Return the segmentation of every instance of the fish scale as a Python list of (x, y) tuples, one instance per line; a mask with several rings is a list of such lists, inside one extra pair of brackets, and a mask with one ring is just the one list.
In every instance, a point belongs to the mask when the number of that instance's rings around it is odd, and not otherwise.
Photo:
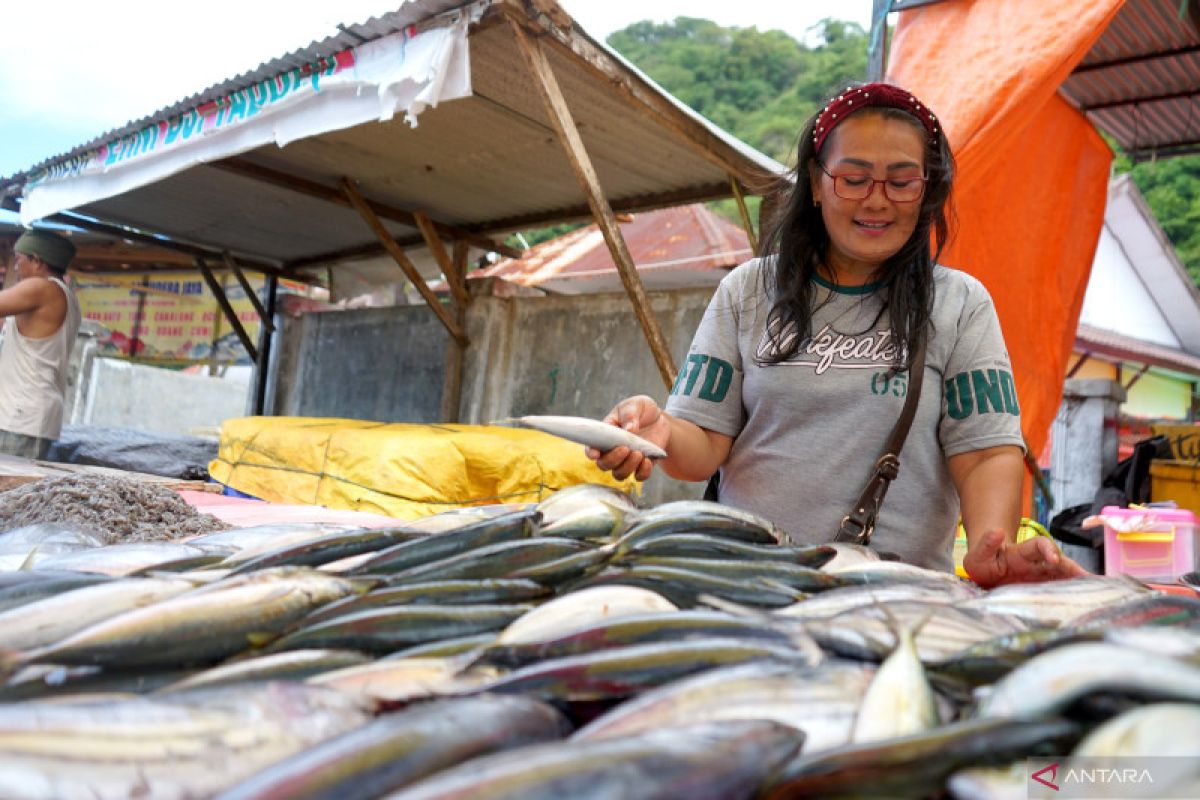
[(1132, 579), (1094, 576), (1058, 581), (1028, 584), (1014, 584), (997, 587), (981, 597), (966, 601), (964, 607), (987, 611), (1025, 616), (1047, 624), (1066, 624), (1078, 616), (1131, 599), (1147, 595), (1151, 590)]
[[(934, 612), (915, 637), (918, 655), (924, 664), (943, 661), (974, 644), (992, 639), (999, 634), (1020, 632), (1030, 629), (1030, 623), (1020, 617), (986, 613), (957, 606), (936, 605), (915, 601), (902, 601), (888, 604), (887, 609), (903, 625), (910, 626)], [(895, 638), (880, 609), (868, 605), (824, 619), (805, 621), (807, 629), (822, 647), (848, 657), (871, 660), (882, 660), (895, 645)]]
[(864, 694), (875, 672), (875, 666), (851, 662), (828, 661), (812, 667), (764, 661), (717, 668), (653, 689), (619, 705), (578, 731), (573, 738), (578, 740), (617, 737), (689, 723), (741, 719), (769, 719), (803, 730), (805, 734), (804, 753), (815, 752), (847, 743)]
[(271, 645), (272, 650), (311, 648), (342, 648), (374, 653), (387, 653), (405, 647), (447, 638), (499, 630), (529, 611), (531, 606), (522, 604), (500, 605), (482, 604), (450, 606), (418, 604), (365, 609), (313, 624), (282, 637)]
[(796, 650), (768, 642), (720, 638), (711, 638), (628, 646), (581, 655), (546, 660), (515, 671), (483, 686), (482, 691), (506, 693), (526, 693), (547, 699), (578, 701), (619, 698), (713, 667), (759, 660), (773, 659), (804, 663), (804, 656)]
[(564, 798), (638, 798), (642, 800), (722, 800), (753, 796), (759, 785), (799, 750), (804, 736), (794, 729), (766, 720), (698, 724), (645, 733), (627, 738), (532, 746), (473, 760), (387, 796), (387, 800), (560, 800)]
[(623, 446), (653, 459), (664, 458), (667, 454), (661, 447), (618, 426), (583, 417), (546, 415), (530, 415), (503, 420), (502, 423), (535, 429), (573, 442), (604, 451)]
[(387, 575), (388, 585), (397, 586), (420, 581), (510, 578), (520, 571), (590, 550), (590, 545), (576, 540), (546, 537), (538, 537), (488, 545)]
[(348, 797), (376, 797), (469, 759), (507, 749), (560, 738), (570, 727), (564, 718), (550, 706), (527, 698), (489, 696), (431, 702), (399, 713), (388, 714), (363, 727), (326, 742), (272, 766), (221, 793), (216, 800), (287, 800), (299, 796), (312, 800), (341, 800)]
[(541, 517), (538, 511), (525, 510), (469, 523), (457, 529), (398, 544), (383, 550), (354, 569), (355, 573), (399, 572), (433, 562), (487, 545), (527, 538), (534, 534)]
[(283, 568), (252, 573), (227, 588), (214, 584), (97, 623), (57, 643), (21, 655), (20, 663), (92, 664), (131, 667), (171, 666), (210, 663), (248, 649), (257, 638), (270, 639), (317, 606), (357, 591), (353, 582), (304, 568)]

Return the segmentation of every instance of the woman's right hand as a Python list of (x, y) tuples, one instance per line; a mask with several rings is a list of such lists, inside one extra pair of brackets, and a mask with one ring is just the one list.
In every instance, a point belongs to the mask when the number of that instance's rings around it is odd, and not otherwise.
[[(620, 427), (668, 450), (671, 431), (670, 418), (650, 396), (639, 395), (622, 400), (604, 417), (604, 422)], [(615, 479), (622, 480), (632, 475), (642, 482), (650, 476), (654, 465), (651, 459), (625, 446), (619, 446), (604, 452), (588, 447), (585, 452), (601, 469), (612, 472)]]

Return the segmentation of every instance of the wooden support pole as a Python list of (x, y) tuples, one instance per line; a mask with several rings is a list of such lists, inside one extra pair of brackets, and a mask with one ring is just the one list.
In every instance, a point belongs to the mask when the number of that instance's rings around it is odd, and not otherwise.
[(1092, 356), (1090, 352), (1084, 351), (1079, 357), (1077, 361), (1074, 363), (1065, 376), (1065, 379), (1072, 379), (1084, 365), (1090, 360)]
[(276, 307), (278, 290), (278, 278), (274, 276), (267, 276), (266, 283), (267, 304), (263, 318), (264, 324), (260, 331), (260, 343), (255, 375), (255, 393), (253, 407), (253, 414), (260, 416), (266, 414), (266, 397), (273, 343), (274, 325), (265, 323), (273, 320)]
[(652, 311), (629, 250), (591, 162), (554, 74), (539, 41), (533, 40), (520, 24), (510, 18), (510, 25), (519, 48), (539, 90), (548, 115), (564, 147), (569, 162), (585, 193), (591, 211), (602, 232), (646, 338), (665, 385), (669, 389), (674, 384), (675, 370), (665, 338)]
[(682, 143), (723, 172), (733, 171), (749, 179), (761, 169), (731, 144), (715, 137), (710, 130), (645, 80), (630, 72), (624, 64), (576, 30), (554, 25), (552, 19), (543, 22), (542, 14), (532, 18), (524, 0), (495, 0), (494, 4), (511, 24), (528, 28), (527, 36), (534, 35), (545, 38), (554, 48), (577, 64), (584, 75), (616, 96), (638, 114), (676, 135)]
[(466, 289), (455, 276), (455, 266), (445, 248), (432, 221), (424, 211), (414, 211), (415, 221), (424, 239), (426, 244), (446, 279), (456, 304), (464, 306), (467, 304)]
[(758, 256), (758, 249), (757, 238), (750, 217), (743, 193), (736, 177), (730, 175), (730, 184), (737, 204), (743, 227), (747, 236), (753, 255)]
[[(645, 211), (697, 202), (729, 198), (729, 186), (727, 181), (686, 190), (623, 199), (610, 204), (615, 214), (625, 211)], [(542, 211), (489, 221), (485, 227), (472, 227), (475, 232), (522, 230), (563, 222), (592, 219), (590, 207), (586, 204), (546, 211)], [(377, 242), (310, 255), (288, 261), (281, 277), (288, 277), (312, 266), (323, 266), (328, 263), (382, 255), (386, 252)], [(403, 249), (423, 243), (424, 238), (419, 235), (395, 239)], [(522, 251), (509, 249), (495, 251), (505, 254), (511, 250), (519, 258)]]
[(1147, 372), (1150, 368), (1150, 364), (1144, 364), (1135, 375), (1133, 375), (1127, 383), (1125, 383), (1123, 388), (1127, 391), (1131, 389)]
[(887, 16), (892, 4), (891, 0), (873, 0), (872, 7), (872, 21), (869, 38), (869, 48), (867, 78), (868, 82), (875, 82), (882, 81), (886, 73), (888, 41)]
[(227, 250), (223, 252), (223, 261), (233, 274), (259, 316), (261, 324), (269, 331), (274, 331), (273, 322), (263, 305), (256, 292), (252, 287), (230, 252)]
[[(441, 417), (443, 421), (450, 423), (459, 422), (466, 346), (453, 339), (448, 343), (446, 356), (442, 400)], [(447, 274), (447, 280), (452, 286), (458, 285), (463, 301), (455, 303), (456, 317), (460, 326), (466, 330), (469, 301), (465, 280), (467, 264), (468, 246), (466, 242), (458, 241), (454, 244), (453, 260), (451, 265), (453, 274)], [(455, 291), (455, 297), (459, 297), (459, 292)]]
[(1025, 440), (1025, 446), (1024, 463), (1026, 468), (1035, 484), (1037, 489), (1041, 492), (1047, 508), (1053, 508), (1055, 504), (1055, 499), (1049, 484), (1027, 440)]
[[(299, 177), (257, 164), (240, 157), (232, 157), (208, 165), (245, 177), (339, 205), (352, 207), (343, 192), (318, 182)], [(482, 249), (498, 252), (509, 257), (520, 257), (520, 251), (502, 244), (484, 235), (440, 223), (433, 223), (440, 233), (449, 238), (463, 238)], [(415, 227), (414, 213), (377, 201), (369, 199), (365, 201), (378, 217)]]
[[(131, 359), (136, 359), (144, 344), (141, 337), (144, 327), (146, 293), (140, 293), (138, 297), (132, 328), (129, 354)], [(142, 276), (142, 288), (148, 288), (149, 276)]]
[(453, 275), (449, 275), (448, 279), (456, 283), (458, 287), (456, 295), (462, 297), (464, 306), (469, 305), (470, 297), (467, 287), (467, 280), (469, 245), (462, 240), (454, 242), (453, 256), (451, 260), (451, 266), (453, 270)]
[(258, 362), (258, 351), (231, 305), (224, 291), (207, 264), (202, 257), (197, 256), (195, 260), (196, 265), (210, 290), (216, 299), (223, 313), (229, 322), (252, 361)]
[(465, 334), (446, 308), (428, 286), (418, 271), (350, 180), (343, 177), (341, 186), (350, 203), (376, 235), (380, 242), (400, 267), (453, 338), (465, 346), (466, 342)]

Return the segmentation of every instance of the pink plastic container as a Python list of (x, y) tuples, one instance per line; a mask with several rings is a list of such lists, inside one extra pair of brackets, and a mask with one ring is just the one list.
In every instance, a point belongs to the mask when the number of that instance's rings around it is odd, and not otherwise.
[(1112, 575), (1123, 573), (1145, 581), (1172, 582), (1180, 575), (1200, 569), (1200, 548), (1197, 541), (1197, 520), (1193, 511), (1182, 509), (1135, 509), (1110, 506), (1104, 508), (1101, 515), (1105, 524), (1105, 574)]

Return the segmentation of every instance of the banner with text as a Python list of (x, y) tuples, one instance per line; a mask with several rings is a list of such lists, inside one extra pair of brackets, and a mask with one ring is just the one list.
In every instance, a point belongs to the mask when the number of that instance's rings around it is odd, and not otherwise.
[(114, 196), (162, 179), (193, 166), (233, 156), (272, 142), (282, 147), (292, 141), (369, 122), (390, 120), (400, 110), (415, 128), (419, 112), (442, 101), (468, 96), (471, 92), (467, 32), (472, 15), (462, 14), (445, 26), (419, 32), (413, 27), (317, 60), (157, 122), (77, 156), (50, 165), (30, 175), (21, 204), (21, 221), (27, 225), (46, 216)]
[[(195, 272), (164, 272), (151, 275), (140, 274), (99, 276), (75, 274), (73, 279), (83, 318), (99, 327), (99, 342), (102, 353), (150, 360), (175, 361), (211, 361), (249, 364), (249, 357), (209, 289)], [(234, 278), (224, 278), (224, 290), (237, 317), (253, 341), (257, 341), (261, 321), (251, 301)], [(247, 275), (250, 285), (261, 297), (264, 280), (261, 276)], [(280, 291), (304, 292), (304, 285), (281, 282)]]

